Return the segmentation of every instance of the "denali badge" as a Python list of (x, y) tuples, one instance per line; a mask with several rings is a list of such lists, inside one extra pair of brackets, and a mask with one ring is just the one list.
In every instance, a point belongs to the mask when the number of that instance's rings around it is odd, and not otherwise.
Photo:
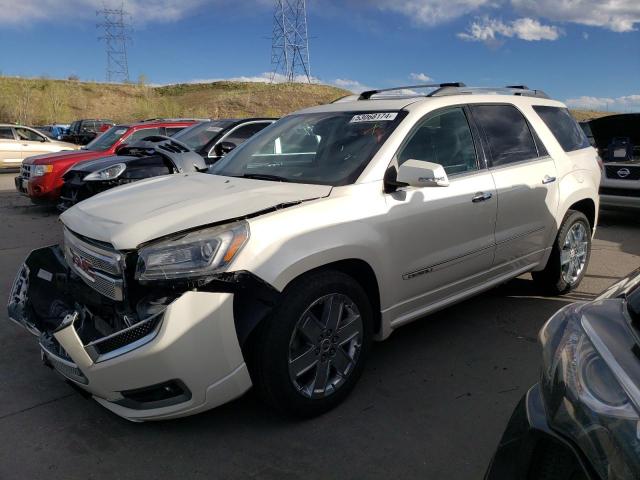
[(89, 261), (83, 258), (76, 253), (72, 250), (70, 251), (74, 265), (91, 280), (95, 280), (95, 276), (92, 265)]
[(627, 168), (623, 168), (617, 171), (617, 175), (621, 178), (625, 178), (631, 174), (631, 171)]

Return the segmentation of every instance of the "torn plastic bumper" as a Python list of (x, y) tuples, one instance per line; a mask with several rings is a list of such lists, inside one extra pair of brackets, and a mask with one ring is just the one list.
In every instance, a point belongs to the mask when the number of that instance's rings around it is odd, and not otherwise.
[[(120, 416), (135, 421), (165, 419), (188, 415), (221, 405), (241, 395), (250, 388), (251, 382), (241, 349), (234, 321), (234, 294), (193, 290), (156, 301), (154, 308), (145, 310), (146, 316), (132, 319), (122, 312), (119, 304), (105, 299), (89, 287), (69, 269), (58, 246), (37, 250), (31, 253), (19, 271), (11, 290), (8, 307), (10, 319), (38, 336), (44, 362), (74, 384), (90, 393), (98, 402)], [(112, 317), (122, 318), (132, 324), (123, 328), (107, 326)]]

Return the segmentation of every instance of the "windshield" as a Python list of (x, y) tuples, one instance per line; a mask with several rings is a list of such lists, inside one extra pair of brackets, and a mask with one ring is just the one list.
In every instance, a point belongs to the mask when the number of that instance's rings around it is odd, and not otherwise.
[(320, 184), (337, 186), (353, 183), (404, 116), (401, 112), (326, 112), (288, 116), (276, 122), (234, 150), (211, 169), (210, 173), (226, 176), (251, 177), (299, 183)]
[(115, 126), (110, 128), (86, 145), (85, 149), (95, 151), (103, 151), (108, 149), (114, 145), (127, 131), (129, 127), (125, 126)]
[(219, 120), (217, 121), (205, 122), (194, 125), (183, 130), (173, 136), (177, 140), (185, 144), (193, 150), (198, 150), (205, 146), (222, 132), (226, 128), (235, 122), (228, 120)]

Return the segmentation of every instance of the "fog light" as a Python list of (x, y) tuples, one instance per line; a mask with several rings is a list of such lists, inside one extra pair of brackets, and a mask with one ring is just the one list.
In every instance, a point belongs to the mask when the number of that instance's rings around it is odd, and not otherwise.
[(184, 383), (179, 380), (173, 380), (162, 383), (137, 389), (128, 390), (120, 392), (124, 399), (114, 402), (130, 409), (144, 410), (165, 407), (185, 402), (191, 399), (191, 393)]

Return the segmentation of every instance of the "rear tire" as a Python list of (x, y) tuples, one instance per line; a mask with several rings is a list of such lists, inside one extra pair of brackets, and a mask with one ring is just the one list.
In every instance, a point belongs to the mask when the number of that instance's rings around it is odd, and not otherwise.
[(371, 346), (373, 317), (370, 302), (362, 287), (351, 277), (339, 271), (326, 270), (310, 273), (296, 280), (284, 290), (278, 305), (273, 312), (259, 327), (252, 337), (249, 349), (249, 368), (256, 391), (263, 400), (286, 415), (301, 417), (311, 417), (324, 413), (341, 403), (354, 386), (361, 374)]
[(569, 210), (565, 216), (554, 242), (552, 250), (546, 266), (544, 270), (532, 273), (533, 280), (547, 293), (551, 295), (560, 295), (565, 294), (577, 287), (583, 279), (587, 269), (590, 257), (592, 240), (591, 226), (587, 218), (582, 212)]

